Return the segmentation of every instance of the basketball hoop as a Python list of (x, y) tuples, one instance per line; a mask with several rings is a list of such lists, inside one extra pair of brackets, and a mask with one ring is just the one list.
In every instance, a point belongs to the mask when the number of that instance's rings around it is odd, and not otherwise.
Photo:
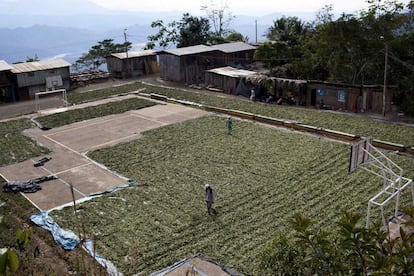
[(411, 186), (411, 192), (414, 206), (414, 189), (412, 180), (407, 178), (403, 177), (403, 169), (396, 164), (380, 151), (372, 145), (372, 138), (368, 137), (352, 145), (351, 150), (349, 169), (349, 173), (358, 168), (361, 168), (383, 179), (382, 190), (368, 201), (368, 206), (366, 228), (369, 228), (371, 213), (371, 206), (379, 206), (381, 210), (381, 215), (384, 226), (388, 225), (387, 224), (384, 214), (384, 207), (391, 199), (395, 198), (396, 200), (394, 217), (397, 217), (400, 201), (401, 192), (409, 186)]

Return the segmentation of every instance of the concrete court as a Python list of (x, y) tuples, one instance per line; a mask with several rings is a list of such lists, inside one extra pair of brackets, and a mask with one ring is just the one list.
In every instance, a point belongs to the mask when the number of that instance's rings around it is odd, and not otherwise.
[(79, 199), (94, 193), (102, 192), (126, 183), (127, 179), (109, 171), (102, 166), (85, 157), (85, 153), (90, 150), (109, 146), (139, 138), (144, 131), (206, 115), (208, 112), (174, 104), (162, 104), (138, 110), (129, 111), (122, 114), (108, 116), (81, 122), (45, 131), (35, 128), (27, 130), (24, 133), (53, 151), (47, 155), (53, 158), (41, 167), (33, 167), (34, 163), (43, 156), (20, 163), (0, 168), (0, 173), (7, 181), (28, 180), (47, 175), (56, 175), (58, 179), (41, 183), (42, 190), (35, 193), (24, 194), (39, 210), (48, 210), (72, 202), (72, 195), (69, 184), (73, 185), (75, 198)]

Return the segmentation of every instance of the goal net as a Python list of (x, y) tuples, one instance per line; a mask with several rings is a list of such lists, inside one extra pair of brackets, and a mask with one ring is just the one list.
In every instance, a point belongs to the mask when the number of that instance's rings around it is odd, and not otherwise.
[(40, 111), (42, 109), (47, 108), (56, 107), (57, 104), (60, 104), (65, 107), (67, 106), (67, 98), (66, 89), (56, 89), (58, 90), (43, 91), (35, 93), (35, 108), (36, 112)]

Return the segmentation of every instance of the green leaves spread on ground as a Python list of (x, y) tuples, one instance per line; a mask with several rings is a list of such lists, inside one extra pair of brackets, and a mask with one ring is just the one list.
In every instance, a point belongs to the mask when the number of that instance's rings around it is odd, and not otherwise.
[[(138, 180), (137, 186), (98, 198), (80, 205), (78, 213), (82, 218), (89, 237), (95, 236), (98, 252), (113, 262), (125, 275), (141, 272), (148, 273), (162, 268), (197, 252), (212, 257), (242, 273), (257, 275), (263, 273), (260, 269), (260, 257), (266, 245), (279, 230), (284, 230), (293, 214), (299, 212), (317, 221), (317, 227), (331, 228), (341, 210), (366, 211), (367, 201), (381, 189), (382, 182), (361, 169), (348, 174), (349, 146), (339, 143), (242, 121), (235, 120), (233, 135), (227, 135), (224, 117), (209, 116), (165, 127), (144, 133), (142, 139), (91, 152), (89, 157), (130, 178)], [(216, 193), (216, 215), (209, 216), (205, 205), (203, 185), (209, 182)], [(53, 212), (52, 216), (64, 227), (73, 227), (77, 223), (71, 207), (62, 211)], [(406, 176), (414, 177), (414, 160), (393, 155), (393, 159), (407, 171)], [(409, 193), (402, 196), (402, 204), (411, 198)], [(379, 213), (374, 211), (373, 218)]]
[(205, 93), (201, 92), (197, 93), (179, 90), (163, 88), (152, 86), (146, 86), (146, 93), (155, 93), (178, 99), (191, 101), (212, 106), (238, 110), (267, 116), (275, 118), (298, 121), (312, 126), (325, 128), (366, 137), (371, 136), (376, 139), (402, 144), (408, 146), (414, 146), (414, 125), (401, 124), (377, 120), (353, 114), (322, 111), (309, 108), (296, 107), (292, 106), (281, 106), (273, 104), (267, 104), (247, 101), (243, 98), (229, 97), (223, 97), (222, 94), (213, 95), (210, 93)]
[(36, 119), (42, 126), (52, 128), (61, 126), (77, 122), (86, 120), (105, 116), (110, 115), (122, 113), (130, 110), (134, 110), (156, 105), (156, 103), (142, 99), (136, 98), (112, 102), (95, 106), (91, 106), (80, 109), (75, 109), (42, 117)]
[(31, 139), (21, 134), (24, 129), (27, 129), (32, 127), (28, 119), (18, 119), (20, 120), (15, 120), (3, 122), (0, 122), (0, 153), (0, 166), (4, 166), (10, 164), (21, 162), (29, 158), (45, 154), (49, 152), (47, 149), (40, 147)]

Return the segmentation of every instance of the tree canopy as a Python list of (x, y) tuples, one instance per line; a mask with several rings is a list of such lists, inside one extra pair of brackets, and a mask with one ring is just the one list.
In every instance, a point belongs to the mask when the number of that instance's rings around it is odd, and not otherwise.
[[(387, 70), (387, 84), (399, 86), (393, 98), (407, 113), (414, 114), (414, 55), (412, 50), (414, 31), (414, 0), (405, 6), (398, 1), (388, 0), (368, 0), (369, 5), (366, 10), (362, 10), (355, 14), (341, 14), (335, 21), (330, 5), (323, 7), (317, 14), (316, 19), (312, 22), (303, 22), (295, 17), (282, 17), (276, 20), (266, 33), (268, 41), (260, 45), (255, 54), (256, 60), (262, 61), (269, 68), (272, 75), (281, 77), (307, 79), (348, 83), (359, 85), (384, 83), (384, 70)], [(389, 61), (386, 69), (384, 63), (386, 52)]]
[(202, 44), (218, 44), (230, 41), (247, 40), (241, 34), (229, 28), (230, 23), (234, 17), (229, 11), (228, 5), (216, 6), (212, 1), (209, 5), (205, 5), (200, 8), (206, 12), (206, 17), (200, 16), (199, 18), (188, 13), (184, 13), (180, 21), (173, 21), (169, 23), (165, 23), (161, 20), (158, 20), (151, 23), (152, 28), (159, 29), (156, 34), (148, 36), (148, 41), (145, 48), (148, 49), (152, 49), (156, 47), (167, 48), (175, 45), (177, 48), (191, 46)]
[(96, 45), (92, 46), (90, 50), (79, 58), (74, 65), (75, 67), (79, 68), (96, 69), (100, 67), (101, 65), (106, 63), (106, 57), (114, 53), (118, 53), (128, 51), (131, 47), (131, 42), (126, 42), (118, 44), (119, 43), (114, 43), (114, 39), (104, 39), (106, 40), (99, 41)]

